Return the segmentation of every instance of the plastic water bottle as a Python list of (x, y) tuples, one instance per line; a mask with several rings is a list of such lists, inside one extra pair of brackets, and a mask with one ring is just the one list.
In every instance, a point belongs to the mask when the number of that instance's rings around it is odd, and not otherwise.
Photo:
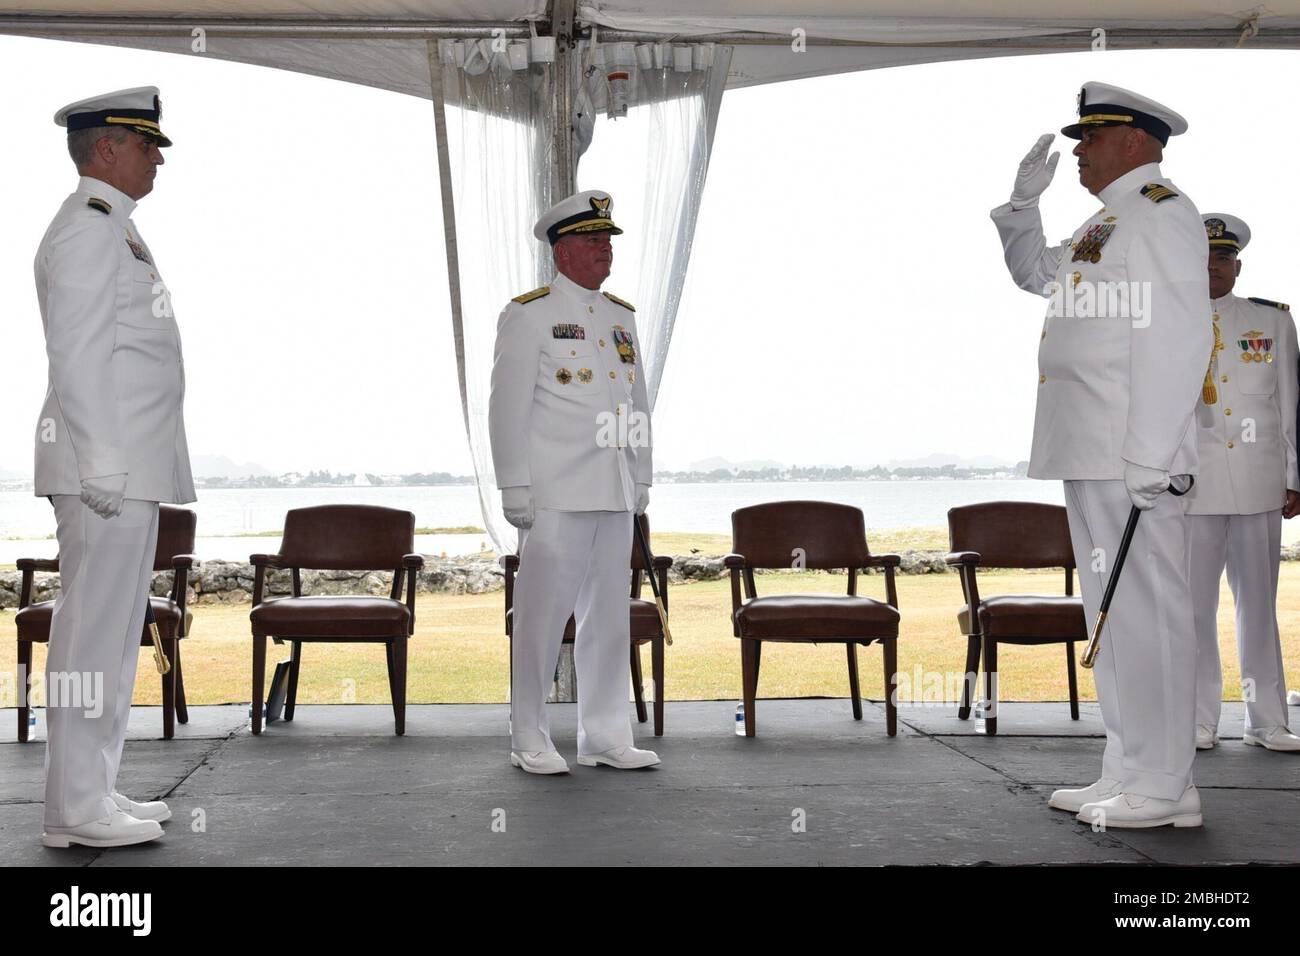
[(735, 712), (735, 734), (738, 736), (746, 736), (744, 703), (742, 701), (737, 704)]

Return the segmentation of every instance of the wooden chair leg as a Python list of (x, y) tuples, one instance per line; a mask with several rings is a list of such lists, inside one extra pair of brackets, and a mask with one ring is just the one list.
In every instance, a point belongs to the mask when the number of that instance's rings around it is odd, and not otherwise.
[[(173, 739), (175, 730), (175, 666), (173, 662), (171, 669), (165, 674), (161, 675), (163, 724), (163, 739), (168, 740)], [(163, 654), (170, 661), (174, 662), (176, 642), (175, 637), (166, 637), (161, 640)]]
[(1075, 643), (1071, 641), (1066, 643), (1068, 682), (1070, 698), (1070, 711), (1072, 720), (1079, 720), (1079, 714), (1076, 663), (1074, 649)]
[(283, 720), (292, 721), (294, 717), (303, 643), (302, 641), (292, 641), (292, 647), (289, 680), (283, 714)]
[(17, 683), (17, 691), (19, 695), (17, 714), (18, 723), (17, 732), (17, 738), (19, 742), (27, 742), (29, 738), (29, 727), (30, 713), (28, 705), (29, 686), (31, 678), (32, 650), (32, 642), (20, 640), (17, 644), (17, 673), (20, 677)]
[(860, 721), (862, 717), (862, 707), (860, 693), (858, 662), (856, 651), (857, 644), (849, 641), (846, 645), (852, 711), (854, 720)]
[(252, 666), (253, 670), (252, 689), (252, 703), (251, 732), (255, 735), (260, 734), (262, 730), (265, 684), (266, 654), (266, 636), (254, 633), (252, 640)]
[(897, 689), (897, 638), (888, 638), (883, 641), (883, 651), (885, 676), (887, 732), (888, 736), (893, 737), (897, 735), (897, 709), (896, 705)]
[(179, 723), (188, 724), (188, 712), (184, 686), (181, 656), (182, 643), (179, 639), (176, 643), (174, 659), (172, 663), (175, 674), (175, 686), (176, 718)]
[(639, 646), (635, 642), (630, 645), (630, 661), (631, 675), (636, 707), (637, 719), (639, 723), (645, 723), (648, 719), (644, 696), (643, 677)]
[(978, 677), (978, 673), (981, 650), (981, 637), (977, 634), (971, 634), (967, 636), (968, 642), (965, 671), (963, 676), (961, 696), (958, 713), (958, 719), (963, 720), (969, 720), (975, 683)]
[(663, 736), (664, 728), (664, 704), (665, 696), (664, 673), (665, 665), (664, 639), (660, 637), (653, 640), (651, 644), (652, 660), (652, 671), (655, 689), (654, 710), (654, 733), (657, 738)]
[(404, 735), (405, 729), (407, 670), (407, 662), (408, 640), (406, 635), (402, 635), (392, 641), (392, 660), (391, 679), (393, 690), (393, 706), (395, 721), (395, 734), (399, 736)]
[(997, 734), (997, 686), (998, 680), (997, 641), (985, 635), (983, 641), (984, 695), (985, 731), (989, 736)]
[(756, 733), (755, 703), (761, 652), (760, 641), (742, 638), (740, 642), (742, 654), (742, 676), (744, 715), (746, 736), (752, 738)]

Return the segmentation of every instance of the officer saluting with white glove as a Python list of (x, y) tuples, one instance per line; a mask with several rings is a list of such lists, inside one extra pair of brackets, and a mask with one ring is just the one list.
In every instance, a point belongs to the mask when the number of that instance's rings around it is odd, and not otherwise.
[(1203, 218), (1209, 242), (1209, 278), (1215, 341), (1197, 409), (1200, 474), (1187, 502), (1191, 530), (1191, 582), (1197, 637), (1196, 748), (1215, 747), (1223, 693), (1217, 623), (1220, 578), (1226, 568), (1236, 607), (1236, 623), (1246, 715), (1243, 742), (1276, 751), (1300, 752), (1300, 737), (1289, 731), (1285, 684), (1276, 611), (1282, 517), (1292, 517), (1300, 505), (1295, 425), (1297, 344), (1295, 327), (1286, 304), (1232, 294), (1242, 264), (1238, 257), (1252, 238), (1244, 220), (1225, 213), (1212, 213)]
[(632, 305), (599, 289), (612, 268), (611, 236), (623, 232), (613, 224), (611, 198), (602, 191), (586, 191), (559, 202), (537, 221), (533, 235), (551, 245), (557, 273), (551, 284), (516, 297), (500, 316), (491, 386), (489, 425), (494, 467), (507, 521), (521, 529), (520, 562), (513, 603), (512, 720), (511, 764), (532, 773), (563, 773), (570, 769), (551, 741), (544, 706), (568, 618), (577, 620), (574, 653), (578, 687), (578, 763), (630, 769), (659, 763), (656, 753), (634, 748), (628, 702), (629, 580), (633, 513), (645, 512), (652, 476), (649, 408)]
[(35, 277), (49, 366), (49, 387), (36, 429), (34, 493), (51, 498), (57, 520), (61, 581), (51, 623), (47, 689), (102, 683), (102, 708), (88, 712), (83, 700), (49, 701), (43, 843), (48, 846), (120, 846), (156, 839), (170, 812), (163, 802), (135, 803), (114, 790), (125, 738), (158, 530), (158, 503), (195, 501), (182, 414), (184, 375), (179, 334), (158, 266), (131, 219), (137, 201), (152, 191), (162, 148), (172, 144), (161, 132), (158, 89), (144, 86), (83, 100), (58, 110), (54, 122), (68, 129), (68, 148), (82, 178), (53, 219), (37, 251)]
[(1045, 159), (1052, 135), (1042, 137), (1022, 164), (1011, 201), (993, 210), (1009, 270), (1019, 287), (1051, 298), (1040, 345), (1037, 407), (1029, 476), (1063, 479), (1071, 536), (1087, 619), (1095, 619), (1131, 505), (1144, 510), (1109, 613), (1094, 673), (1107, 737), (1100, 779), (1088, 788), (1055, 791), (1049, 805), (1076, 812), (1082, 823), (1102, 819), (1107, 827), (1196, 826), (1202, 821), (1199, 797), (1190, 779), (1195, 743), (1191, 729), (1196, 659), (1187, 571), (1188, 524), (1182, 499), (1165, 494), (1171, 477), (1196, 473), (1196, 444), (1192, 421), (1211, 344), (1205, 232), (1196, 208), (1162, 174), (1158, 164), (1169, 137), (1186, 131), (1185, 119), (1160, 104), (1126, 90), (1090, 81), (1079, 95), (1079, 120), (1061, 131), (1076, 140), (1080, 182), (1105, 205), (1064, 244), (1047, 247), (1036, 203), (1051, 179), (1057, 156)]

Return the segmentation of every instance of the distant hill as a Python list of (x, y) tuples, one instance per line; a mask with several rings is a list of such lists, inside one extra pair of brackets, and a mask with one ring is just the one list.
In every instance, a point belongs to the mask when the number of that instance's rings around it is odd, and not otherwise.
[(754, 460), (739, 462), (732, 462), (722, 457), (712, 457), (703, 460), (690, 463), (688, 470), (694, 472), (710, 472), (718, 470), (741, 471), (762, 471), (768, 469), (782, 469), (786, 467), (786, 463), (770, 460)]
[(1013, 463), (987, 455), (970, 457), (943, 453), (934, 453), (920, 458), (888, 461), (884, 465), (887, 469), (938, 467), (953, 465), (966, 468), (991, 468), (1012, 467)]

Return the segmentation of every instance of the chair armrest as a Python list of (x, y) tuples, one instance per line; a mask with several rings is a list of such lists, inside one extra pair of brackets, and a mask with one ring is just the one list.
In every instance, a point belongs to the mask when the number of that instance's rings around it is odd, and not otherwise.
[(259, 554), (250, 555), (250, 563), (256, 568), (264, 568), (283, 569), (288, 567), (283, 556), (279, 554)]
[(519, 565), (519, 556), (516, 554), (508, 554), (502, 556), (499, 561), (507, 573), (514, 573), (518, 571)]
[(980, 553), (972, 551), (959, 551), (948, 553), (945, 557), (945, 562), (949, 565), (978, 565), (981, 559)]
[(424, 566), (424, 558), (422, 554), (412, 554), (404, 555), (402, 564), (403, 568), (410, 570), (421, 570)]
[(724, 566), (729, 569), (744, 569), (746, 562), (745, 556), (735, 553), (731, 553), (724, 556)]
[(183, 570), (187, 571), (201, 563), (195, 554), (191, 554), (173, 555), (172, 562), (172, 566), (174, 570), (179, 571)]
[(900, 555), (893, 553), (871, 555), (866, 567), (873, 567), (896, 568), (901, 565), (901, 559)]
[(20, 571), (42, 571), (59, 572), (59, 562), (58, 558), (50, 559), (42, 559), (20, 558), (16, 560), (16, 569)]
[(674, 562), (672, 557), (664, 555), (655, 555), (653, 561), (655, 570), (667, 570), (671, 568)]

